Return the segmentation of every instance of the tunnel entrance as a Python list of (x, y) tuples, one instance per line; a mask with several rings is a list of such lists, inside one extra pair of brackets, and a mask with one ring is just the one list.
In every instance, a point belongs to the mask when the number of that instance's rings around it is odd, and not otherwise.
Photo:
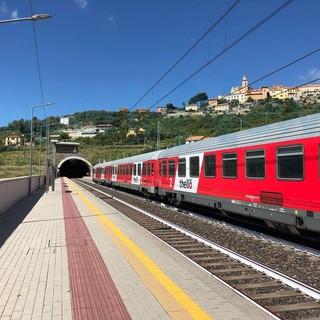
[(76, 178), (81, 178), (85, 176), (90, 176), (92, 171), (92, 166), (86, 159), (78, 157), (71, 157), (61, 161), (57, 168), (59, 170), (59, 174), (61, 177)]

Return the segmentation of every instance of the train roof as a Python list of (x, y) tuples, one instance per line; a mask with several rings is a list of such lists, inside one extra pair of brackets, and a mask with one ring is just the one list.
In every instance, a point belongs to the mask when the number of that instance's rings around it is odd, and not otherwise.
[(133, 163), (170, 157), (200, 153), (208, 151), (222, 150), (263, 144), (311, 137), (320, 136), (320, 113), (315, 114), (275, 123), (220, 136), (193, 143), (186, 144), (163, 150), (155, 151), (130, 157), (98, 164), (93, 167), (101, 166), (101, 167)]
[(272, 124), (233, 133), (211, 138), (201, 141), (182, 145), (164, 150), (159, 154), (159, 159), (164, 158), (182, 155), (194, 154), (207, 151), (222, 150), (239, 147), (249, 146), (268, 143), (305, 138), (309, 137), (318, 136), (320, 135), (320, 114), (318, 113), (312, 115), (301, 117)]
[(149, 160), (158, 159), (159, 154), (162, 152), (161, 150), (159, 151), (155, 151), (138, 155), (133, 156), (116, 160), (105, 163), (106, 166), (120, 165), (123, 164), (132, 163), (141, 162)]

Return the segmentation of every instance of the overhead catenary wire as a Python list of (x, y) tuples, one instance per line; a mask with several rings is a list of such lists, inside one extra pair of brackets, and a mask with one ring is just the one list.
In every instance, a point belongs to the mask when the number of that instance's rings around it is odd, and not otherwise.
[(236, 0), (223, 14), (214, 24), (210, 26), (210, 27), (193, 45), (175, 62), (151, 88), (129, 109), (131, 110), (155, 88), (172, 70), (190, 53), (207, 35), (231, 12), (240, 1), (241, 0)]
[[(35, 49), (36, 59), (38, 76), (40, 89), (41, 99), (41, 104), (44, 104), (44, 98), (43, 89), (41, 72), (39, 55), (38, 48), (37, 38), (36, 34), (35, 23), (32, 19), (32, 22), (33, 34)], [(31, 16), (33, 16), (33, 9), (32, 0), (29, 1)], [(43, 107), (44, 113), (45, 118), (46, 116), (45, 107), (44, 109)]]
[(288, 0), (266, 17), (249, 30), (224, 49), (221, 51), (214, 57), (195, 71), (187, 78), (178, 85), (171, 90), (161, 98), (148, 108), (148, 110), (149, 110), (155, 106), (174, 92), (200, 72), (207, 67), (213, 62), (219, 58), (231, 49), (264, 24), (285, 8), (291, 3), (294, 1), (292, 0)]
[[(307, 54), (297, 59), (290, 62), (285, 65), (274, 70), (254, 81), (249, 83), (248, 86), (248, 87), (265, 79), (270, 76), (287, 68), (290, 66), (294, 65), (294, 64), (299, 62), (320, 51), (320, 48), (318, 48)], [(234, 94), (235, 94), (245, 88), (246, 87), (241, 87), (236, 90), (231, 93)], [(231, 94), (227, 94), (223, 96), (221, 97), (224, 98), (230, 95)], [(312, 82), (314, 82), (313, 80)]]
[(274, 95), (273, 97), (275, 97), (282, 94), (287, 92), (291, 90), (297, 89), (306, 85), (310, 84), (314, 82), (316, 82), (320, 80), (320, 76), (319, 78), (314, 79), (304, 83), (297, 86), (288, 88), (288, 89)]

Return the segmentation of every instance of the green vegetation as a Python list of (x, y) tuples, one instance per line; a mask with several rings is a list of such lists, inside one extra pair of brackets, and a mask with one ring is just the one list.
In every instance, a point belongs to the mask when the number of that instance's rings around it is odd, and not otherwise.
[[(252, 105), (245, 113), (232, 113), (218, 115), (209, 110), (200, 116), (191, 112), (183, 115), (171, 113), (166, 116), (153, 112), (140, 114), (136, 112), (111, 112), (107, 110), (79, 112), (72, 115), (72, 120), (68, 128), (80, 128), (87, 125), (108, 124), (113, 126), (104, 133), (98, 133), (94, 138), (82, 137), (74, 141), (80, 143), (79, 154), (93, 164), (106, 160), (107, 161), (155, 150), (157, 143), (157, 131), (160, 126), (160, 148), (166, 148), (185, 143), (185, 139), (190, 136), (199, 135), (211, 137), (281, 121), (320, 112), (320, 104), (315, 102), (311, 103), (302, 102), (298, 103), (291, 100), (268, 99)], [(23, 134), (28, 142), (30, 137), (30, 120), (20, 120), (11, 122), (7, 127), (0, 128), (0, 178), (28, 175), (29, 153), (29, 147), (4, 146), (4, 137), (11, 132)], [(47, 122), (55, 125), (50, 126), (50, 133), (58, 137), (62, 141), (70, 141), (69, 135), (62, 131), (68, 127), (59, 123), (59, 118), (51, 117)], [(39, 163), (39, 140), (36, 139), (33, 154), (33, 165), (38, 169)], [(34, 118), (34, 126), (35, 137), (39, 137), (40, 128), (46, 124), (45, 120), (39, 120)], [(41, 165), (43, 169), (46, 154), (45, 143), (42, 142)], [(127, 136), (129, 128), (133, 128), (136, 135)], [(145, 134), (139, 134), (139, 128), (144, 128)], [(234, 102), (234, 111), (238, 108), (238, 104)], [(61, 161), (63, 156), (59, 155), (57, 162)], [(45, 137), (45, 127), (41, 135)], [(33, 173), (39, 173), (36, 168)], [(197, 94), (195, 99), (200, 98)]]

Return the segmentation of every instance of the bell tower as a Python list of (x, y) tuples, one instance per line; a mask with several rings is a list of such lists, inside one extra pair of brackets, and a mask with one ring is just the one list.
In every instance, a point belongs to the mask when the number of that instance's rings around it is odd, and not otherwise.
[(247, 91), (248, 89), (248, 80), (246, 76), (244, 74), (242, 81), (242, 89), (243, 91)]

